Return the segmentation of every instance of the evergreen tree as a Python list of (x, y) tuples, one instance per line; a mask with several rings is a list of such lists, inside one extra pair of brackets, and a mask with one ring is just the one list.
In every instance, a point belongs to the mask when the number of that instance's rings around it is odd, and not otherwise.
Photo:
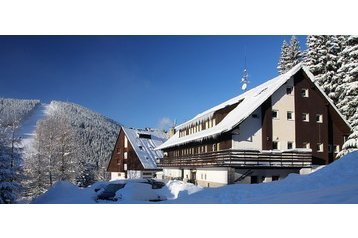
[(296, 37), (292, 36), (289, 45), (284, 39), (283, 44), (281, 50), (281, 54), (277, 68), (280, 74), (281, 74), (285, 73), (293, 67), (298, 64), (302, 61), (302, 53), (300, 50), (299, 43)]
[(278, 66), (277, 68), (280, 74), (282, 74), (288, 71), (288, 65), (287, 65), (289, 60), (288, 55), (289, 50), (289, 46), (285, 40), (284, 39), (281, 49), (281, 55), (279, 61)]
[(341, 83), (337, 87), (337, 92), (339, 93), (337, 106), (350, 123), (352, 127), (356, 130), (358, 130), (358, 67), (358, 36), (351, 36), (347, 39), (347, 43), (341, 54), (340, 60), (341, 66), (338, 71)]
[(341, 54), (340, 60), (341, 66), (338, 71), (339, 76), (341, 79), (341, 84), (337, 88), (339, 95), (337, 107), (339, 108), (343, 115), (345, 115), (347, 119), (353, 128), (353, 132), (343, 146), (343, 150), (336, 157), (340, 157), (350, 152), (358, 149), (358, 142), (357, 144), (358, 136), (358, 79), (358, 36), (349, 36), (346, 41), (346, 45), (344, 49)]
[(341, 151), (337, 154), (337, 158), (339, 158), (351, 152), (356, 151), (358, 150), (358, 131), (356, 130), (349, 136), (347, 141), (345, 142), (343, 146), (342, 151)]
[(341, 82), (337, 72), (340, 66), (339, 58), (345, 44), (345, 36), (325, 35), (311, 35), (307, 37), (307, 49), (304, 60), (306, 65), (315, 77), (316, 81), (322, 88), (327, 95), (332, 99), (336, 105), (338, 101), (338, 92), (336, 91), (337, 87)]

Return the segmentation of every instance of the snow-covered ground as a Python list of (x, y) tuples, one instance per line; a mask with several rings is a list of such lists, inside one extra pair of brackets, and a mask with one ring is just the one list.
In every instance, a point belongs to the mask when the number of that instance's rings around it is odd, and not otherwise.
[[(284, 204), (314, 204), (318, 203), (323, 204), (353, 204), (358, 203), (358, 152), (353, 152), (327, 166), (313, 173), (306, 175), (291, 174), (286, 178), (282, 180), (264, 184), (244, 185), (230, 185), (218, 188), (201, 188), (189, 183), (185, 183), (181, 181), (169, 181), (161, 190), (156, 191), (169, 199), (158, 203), (206, 204), (231, 204), (242, 203), (246, 204), (259, 203), (271, 204), (275, 203)], [(109, 182), (99, 182), (88, 188), (82, 189), (66, 182), (59, 182), (47, 192), (34, 201), (36, 203), (96, 203), (95, 199), (96, 194), (93, 188), (107, 184)], [(150, 203), (134, 199), (132, 200), (126, 200), (125, 203)], [(124, 203), (120, 199), (117, 203)], [(127, 192), (132, 193), (133, 189)]]
[(34, 109), (29, 116), (21, 125), (17, 130), (15, 133), (16, 133), (16, 137), (20, 137), (21, 138), (21, 142), (18, 146), (24, 149), (24, 153), (30, 153), (32, 149), (32, 144), (34, 140), (34, 136), (36, 128), (36, 123), (40, 120), (41, 120), (50, 113), (49, 110), (51, 108), (50, 104), (43, 104), (43, 103), (38, 106), (34, 108)]

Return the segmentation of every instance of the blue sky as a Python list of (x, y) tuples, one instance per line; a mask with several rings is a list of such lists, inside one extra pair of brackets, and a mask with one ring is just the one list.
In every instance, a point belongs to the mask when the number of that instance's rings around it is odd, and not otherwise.
[[(84, 106), (131, 127), (159, 127), (161, 119), (166, 118), (182, 123), (199, 113), (241, 93), (240, 81), (244, 65), (245, 55), (250, 79), (249, 89), (277, 75), (277, 64), (283, 39), (288, 41), (292, 36), (0, 36), (0, 97), (39, 99), (45, 102), (56, 100), (73, 102)], [(305, 47), (305, 36), (298, 36), (302, 51)]]

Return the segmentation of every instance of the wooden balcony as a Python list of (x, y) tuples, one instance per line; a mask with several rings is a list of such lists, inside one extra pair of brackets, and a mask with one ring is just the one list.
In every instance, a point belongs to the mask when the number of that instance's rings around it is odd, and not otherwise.
[(304, 168), (311, 167), (312, 163), (312, 153), (308, 151), (286, 151), (288, 152), (242, 150), (224, 150), (180, 157), (166, 157), (159, 160), (158, 167), (161, 168), (170, 167), (187, 168), (210, 167), (214, 167), (257, 168)]

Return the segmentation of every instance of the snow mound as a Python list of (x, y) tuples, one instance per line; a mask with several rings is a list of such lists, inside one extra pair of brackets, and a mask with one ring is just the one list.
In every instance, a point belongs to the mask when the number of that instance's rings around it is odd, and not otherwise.
[(191, 183), (186, 183), (182, 181), (176, 180), (170, 180), (166, 185), (167, 189), (168, 189), (172, 196), (167, 198), (174, 199), (176, 199), (180, 197), (184, 197), (200, 191), (204, 188), (195, 185)]
[(264, 184), (258, 184), (252, 185), (248, 184), (242, 185), (230, 185), (218, 188), (209, 188), (195, 194), (181, 198), (170, 202), (177, 203), (207, 203), (211, 204), (224, 203), (241, 203), (248, 204), (252, 203), (256, 204), (259, 203), (270, 204), (274, 203), (285, 204), (314, 204), (318, 203), (327, 204), (344, 203), (349, 204), (354, 203), (358, 203), (358, 152), (354, 152), (347, 155), (327, 166), (313, 173), (306, 175), (290, 174), (287, 178), (282, 180)]
[(144, 202), (154, 200), (166, 200), (166, 196), (161, 195), (159, 191), (151, 188), (153, 187), (149, 184), (143, 183), (127, 183), (124, 188), (117, 191), (116, 194), (115, 198), (117, 198), (119, 203), (125, 203), (127, 202), (132, 203), (137, 201), (140, 202)]
[(96, 195), (92, 189), (82, 189), (76, 186), (69, 182), (63, 181), (59, 181), (54, 184), (47, 192), (41, 195), (32, 202), (34, 204), (90, 204), (95, 202), (94, 198)]

